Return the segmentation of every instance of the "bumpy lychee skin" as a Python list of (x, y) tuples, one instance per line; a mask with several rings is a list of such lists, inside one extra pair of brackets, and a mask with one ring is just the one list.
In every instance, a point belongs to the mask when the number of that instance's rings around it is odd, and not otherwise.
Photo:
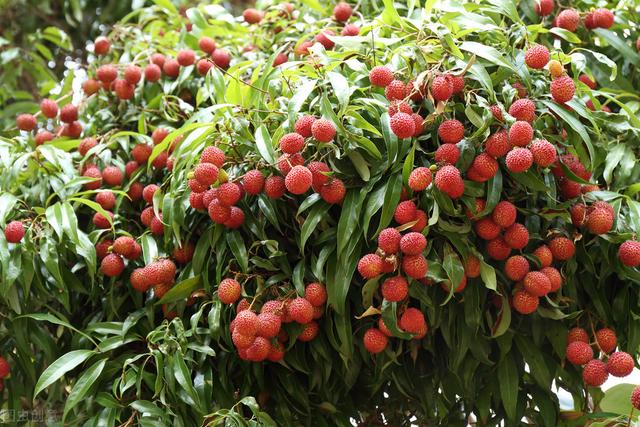
[(357, 36), (360, 32), (360, 28), (358, 25), (354, 24), (346, 24), (343, 28), (341, 32), (342, 37), (343, 36)]
[(544, 273), (535, 271), (526, 274), (523, 281), (525, 290), (531, 294), (535, 296), (540, 297), (544, 296), (548, 294), (551, 288), (551, 284), (548, 277)]
[(513, 249), (522, 249), (528, 244), (529, 238), (529, 234), (527, 228), (522, 224), (516, 223), (511, 226), (505, 230), (504, 238), (506, 243)]
[(386, 228), (381, 231), (378, 237), (378, 247), (384, 251), (388, 255), (397, 253), (400, 249), (400, 242), (402, 237), (399, 231), (394, 228)]
[(290, 172), (293, 167), (298, 165), (303, 166), (305, 161), (304, 157), (300, 153), (296, 153), (291, 155), (284, 154), (277, 159), (277, 165), (282, 174), (286, 176)]
[(112, 253), (105, 256), (101, 263), (100, 269), (103, 274), (108, 277), (116, 277), (120, 275), (124, 269), (124, 263), (123, 258), (116, 254)]
[(414, 202), (410, 200), (405, 200), (407, 201), (400, 202), (397, 206), (394, 213), (394, 218), (397, 223), (401, 224), (405, 224), (409, 222), (414, 221), (416, 217), (417, 208)]
[(40, 145), (44, 144), (46, 142), (53, 140), (55, 137), (52, 133), (46, 130), (40, 129), (37, 133), (34, 138), (35, 143), (39, 146)]
[(414, 279), (420, 279), (425, 277), (428, 271), (428, 263), (424, 256), (420, 255), (405, 255), (402, 260), (402, 269), (405, 274), (410, 277)]
[(313, 320), (313, 307), (311, 303), (306, 299), (301, 297), (297, 297), (290, 302), (287, 307), (287, 311), (291, 317), (293, 321), (294, 321), (300, 324), (304, 324), (308, 323)]
[(414, 191), (422, 191), (426, 189), (430, 185), (432, 181), (432, 174), (429, 168), (425, 167), (418, 167), (412, 171), (409, 177), (408, 184), (410, 188)]
[(303, 166), (298, 165), (293, 167), (291, 171), (287, 175), (285, 179), (285, 185), (287, 189), (290, 193), (298, 195), (303, 194), (308, 191), (312, 184), (313, 177), (311, 171), (307, 168)]
[(588, 230), (593, 234), (599, 235), (608, 233), (612, 229), (614, 221), (613, 213), (606, 209), (602, 208), (596, 208), (588, 214), (586, 222)]
[(562, 284), (562, 277), (560, 273), (556, 268), (552, 267), (545, 267), (540, 270), (540, 272), (546, 275), (549, 280), (551, 287), (549, 292), (555, 292), (559, 290)]
[(554, 4), (554, 0), (535, 0), (534, 4), (534, 8), (535, 12), (538, 16), (545, 16), (550, 15), (553, 11), (555, 6)]
[(398, 325), (403, 331), (408, 332), (414, 334), (426, 334), (428, 327), (425, 320), (424, 315), (421, 311), (416, 308), (407, 308), (398, 321)]
[(485, 210), (486, 204), (486, 200), (480, 198), (476, 198), (475, 201), (474, 205), (473, 210), (468, 208), (469, 207), (465, 207), (465, 214), (470, 220), (474, 221), (474, 222), (479, 220), (480, 219), (478, 215)]
[(459, 121), (455, 119), (450, 119), (442, 122), (438, 128), (438, 134), (442, 142), (446, 144), (456, 144), (461, 141), (464, 137), (464, 128), (463, 124)]
[(604, 8), (598, 8), (593, 12), (594, 18), (594, 22), (597, 27), (607, 29), (613, 25), (614, 21), (614, 16), (612, 11), (608, 9)]
[(576, 342), (569, 343), (566, 350), (566, 358), (571, 364), (576, 365), (584, 365), (594, 358), (593, 350), (589, 344), (579, 341), (574, 341)]
[(408, 283), (404, 277), (400, 276), (395, 276), (385, 280), (381, 287), (381, 293), (384, 299), (391, 302), (398, 302), (403, 300), (407, 297), (408, 293)]
[(501, 122), (504, 121), (504, 118), (502, 110), (500, 106), (496, 104), (490, 106), (490, 110), (494, 119)]
[(580, 18), (578, 12), (574, 9), (565, 9), (557, 16), (556, 21), (557, 26), (574, 33), (577, 29), (580, 22)]
[(369, 328), (365, 333), (363, 339), (363, 343), (365, 348), (369, 353), (376, 354), (384, 351), (388, 343), (388, 339), (379, 329), (375, 328)]
[(485, 143), (485, 152), (486, 152), (495, 158), (499, 158), (505, 156), (509, 151), (512, 147), (512, 145), (509, 141), (507, 130), (501, 129), (488, 137)]
[(390, 101), (399, 100), (403, 100), (407, 95), (407, 90), (406, 86), (404, 82), (396, 79), (391, 81), (385, 88), (385, 97)]
[(510, 246), (506, 243), (504, 238), (501, 236), (488, 242), (487, 241), (486, 250), (490, 258), (495, 260), (500, 261), (504, 260), (508, 258), (512, 250)]
[[(471, 167), (482, 181), (487, 180), (495, 176), (499, 168), (498, 162), (489, 154), (485, 152), (481, 152), (473, 161)], [(468, 169), (467, 174), (469, 175), (470, 171)]]
[(282, 152), (289, 154), (293, 154), (299, 152), (303, 149), (304, 145), (304, 140), (303, 136), (297, 133), (289, 133), (284, 135), (280, 138), (279, 145)]
[(375, 277), (381, 274), (383, 269), (383, 260), (378, 255), (374, 254), (367, 254), (362, 257), (358, 263), (357, 267), (359, 272), (363, 278), (368, 279)]
[(523, 314), (530, 314), (536, 311), (538, 307), (539, 303), (539, 299), (535, 296), (530, 294), (525, 290), (518, 290), (513, 294), (512, 303), (513, 307), (518, 313)]
[(594, 387), (598, 387), (605, 383), (608, 378), (609, 374), (607, 370), (606, 364), (600, 360), (596, 359), (592, 359), (584, 366), (582, 374), (583, 379), (585, 383), (589, 386)]
[(325, 184), (321, 187), (320, 191), (320, 195), (324, 201), (330, 204), (337, 204), (342, 202), (346, 194), (346, 189), (344, 183), (340, 179), (336, 178), (332, 178)]
[(400, 112), (393, 115), (390, 119), (390, 125), (391, 129), (396, 136), (401, 139), (408, 138), (412, 137), (415, 131), (415, 123), (411, 115), (401, 112)]
[(314, 282), (307, 285), (305, 289), (305, 297), (314, 307), (318, 307), (323, 306), (327, 299), (327, 293), (326, 289), (322, 283)]
[(524, 257), (519, 255), (515, 255), (508, 258), (505, 264), (504, 271), (506, 276), (511, 280), (517, 282), (525, 278), (525, 277), (529, 272), (530, 266), (528, 260)]
[(640, 242), (632, 240), (628, 240), (620, 245), (618, 252), (618, 257), (621, 263), (626, 266), (631, 267), (636, 267), (640, 266)]
[(242, 196), (242, 189), (238, 184), (234, 183), (227, 182), (219, 186), (216, 193), (217, 198), (220, 203), (226, 206), (233, 206), (238, 203)]
[(629, 375), (633, 371), (634, 367), (634, 360), (632, 356), (625, 352), (618, 351), (611, 354), (607, 362), (607, 369), (610, 374), (617, 377), (625, 377)]
[(114, 241), (113, 246), (113, 252), (128, 258), (132, 255), (134, 251), (135, 241), (132, 237), (126, 236), (120, 236)]
[(205, 53), (210, 54), (216, 49), (216, 43), (213, 39), (209, 37), (203, 36), (198, 41), (198, 45), (199, 49)]
[(637, 385), (632, 392), (631, 397), (631, 403), (634, 408), (638, 410), (640, 410), (640, 385)]
[(575, 327), (568, 331), (567, 338), (567, 344), (578, 341), (586, 343), (589, 343), (589, 336), (586, 330), (582, 329), (584, 328)]
[(209, 163), (214, 165), (219, 168), (221, 168), (225, 161), (225, 155), (223, 151), (219, 148), (215, 146), (208, 146), (202, 151), (200, 158), (200, 163)]
[(265, 181), (264, 189), (265, 193), (269, 198), (274, 199), (279, 199), (285, 194), (286, 190), (285, 181), (283, 177), (277, 176), (269, 176)]
[(534, 141), (529, 148), (532, 153), (533, 157), (533, 161), (540, 167), (545, 168), (550, 166), (555, 162), (557, 158), (557, 154), (555, 146), (549, 142), (545, 140), (540, 139)]
[(250, 195), (256, 195), (261, 193), (264, 187), (265, 180), (264, 176), (261, 171), (255, 169), (247, 172), (244, 176), (242, 182), (243, 187), (246, 193)]
[(506, 155), (506, 164), (508, 169), (512, 172), (517, 173), (521, 173), (525, 172), (532, 166), (533, 162), (533, 156), (530, 150), (526, 148), (515, 147)]
[(235, 279), (227, 278), (222, 280), (218, 286), (218, 294), (220, 301), (224, 304), (232, 304), (238, 301), (241, 295), (241, 285)]
[(194, 177), (198, 182), (207, 187), (212, 184), (217, 180), (219, 172), (218, 168), (214, 164), (208, 163), (199, 163), (194, 170)]
[(498, 225), (490, 218), (482, 218), (475, 223), (474, 226), (475, 231), (478, 236), (479, 237), (484, 240), (491, 240), (497, 238), (500, 234), (501, 230), (499, 225)]
[(318, 142), (327, 143), (332, 142), (336, 134), (336, 128), (334, 124), (329, 120), (320, 118), (314, 121), (311, 127), (312, 135)]
[(295, 132), (301, 135), (305, 138), (312, 137), (312, 124), (318, 119), (312, 115), (304, 115), (298, 119), (295, 124)]
[(516, 220), (517, 212), (515, 205), (508, 201), (500, 201), (496, 206), (492, 214), (492, 218), (494, 222), (498, 225), (503, 228), (507, 228), (511, 226)]
[(72, 104), (66, 104), (60, 111), (60, 120), (65, 123), (70, 123), (76, 121), (78, 118), (78, 111), (76, 106)]
[(436, 101), (446, 101), (452, 96), (453, 92), (453, 88), (452, 81), (445, 76), (441, 75), (442, 76), (436, 76), (432, 81), (430, 90), (431, 94)]
[(533, 138), (533, 129), (529, 123), (525, 121), (516, 121), (511, 127), (509, 131), (509, 140), (513, 146), (521, 147), (525, 147), (530, 143)]
[(400, 112), (410, 115), (414, 114), (412, 109), (407, 102), (395, 100), (390, 102), (390, 104), (387, 110), (389, 117), (393, 117), (396, 114)]
[(381, 87), (385, 87), (389, 85), (393, 80), (393, 73), (388, 67), (384, 66), (375, 66), (369, 73), (369, 80), (373, 86)]
[(414, 232), (410, 232), (401, 237), (400, 243), (400, 248), (404, 255), (416, 255), (421, 254), (425, 250), (427, 243), (425, 236), (420, 233)]
[(4, 232), (5, 238), (8, 243), (19, 243), (24, 236), (25, 232), (24, 227), (22, 221), (15, 220), (8, 223), (5, 228)]
[(554, 259), (561, 261), (565, 261), (573, 257), (575, 253), (575, 246), (573, 242), (569, 239), (565, 237), (556, 237), (549, 242), (549, 249), (550, 249)]
[(259, 320), (257, 315), (253, 312), (249, 310), (243, 310), (239, 311), (234, 320), (234, 333), (237, 332), (245, 336), (255, 336), (258, 330), (259, 324)]
[(436, 172), (435, 181), (436, 187), (445, 194), (454, 199), (461, 197), (464, 192), (464, 183), (460, 174), (460, 172), (455, 166), (447, 165), (441, 168)]
[(537, 69), (542, 69), (548, 63), (550, 54), (548, 49), (542, 45), (536, 44), (528, 49), (525, 54), (525, 62), (530, 68)]
[(459, 158), (461, 153), (459, 148), (454, 144), (446, 144), (446, 143), (437, 148), (435, 155), (435, 161), (439, 163), (444, 163), (452, 165), (455, 165)]
[(611, 353), (617, 346), (617, 337), (615, 333), (612, 329), (608, 328), (603, 328), (595, 332), (595, 336), (598, 346), (603, 352), (607, 353)]
[(231, 216), (231, 211), (230, 207), (222, 204), (216, 199), (213, 199), (207, 208), (209, 216), (215, 223), (220, 224), (224, 224)]
[[(106, 229), (111, 228), (111, 224), (107, 218), (97, 211), (94, 215), (92, 220), (95, 226), (99, 229)], [(108, 215), (111, 219), (111, 221), (113, 221), (114, 215), (112, 212), (106, 211)]]
[(551, 81), (550, 90), (552, 97), (556, 102), (561, 103), (565, 103), (569, 101), (574, 97), (576, 88), (575, 89), (575, 84), (572, 78), (568, 76), (562, 76)]

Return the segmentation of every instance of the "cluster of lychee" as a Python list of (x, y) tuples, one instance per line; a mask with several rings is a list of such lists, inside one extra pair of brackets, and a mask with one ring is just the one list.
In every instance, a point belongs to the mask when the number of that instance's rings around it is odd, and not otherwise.
[[(228, 182), (228, 176), (222, 168), (226, 158), (224, 152), (216, 146), (207, 146), (200, 155), (200, 162), (196, 165), (188, 182), (191, 191), (189, 200), (192, 207), (198, 210), (206, 210), (213, 221), (218, 224), (224, 224), (226, 228), (236, 229), (244, 223), (245, 215), (241, 208), (236, 206), (245, 192), (249, 194), (256, 194), (260, 192), (264, 183), (264, 178), (258, 170), (255, 176), (251, 175), (253, 179), (247, 187), (233, 182)], [(219, 184), (216, 188), (212, 187), (215, 183)]]
[[(346, 37), (357, 36), (360, 32), (359, 26), (355, 24), (346, 22), (351, 18), (353, 11), (352, 6), (345, 2), (339, 2), (334, 8), (334, 19), (339, 23), (344, 25), (341, 30), (341, 35)], [(314, 42), (320, 43), (326, 50), (332, 49), (336, 44), (329, 38), (337, 35), (336, 32), (329, 28), (324, 28), (315, 35), (314, 40), (304, 40), (297, 45), (294, 50), (294, 53), (299, 56), (305, 56), (310, 53), (308, 49), (313, 46)]]
[(100, 256), (101, 260), (100, 270), (106, 277), (117, 277), (121, 275), (125, 268), (125, 263), (124, 259), (131, 261), (135, 261), (142, 255), (142, 247), (137, 243), (133, 237), (127, 236), (119, 236), (110, 246), (106, 248), (106, 252), (104, 256)]
[(597, 201), (588, 206), (583, 203), (577, 203), (571, 206), (570, 212), (573, 225), (578, 228), (584, 227), (591, 233), (597, 235), (606, 234), (613, 228), (615, 215), (613, 207), (605, 201)]
[[(23, 113), (18, 115), (16, 119), (16, 125), (19, 130), (29, 132), (35, 130), (38, 126), (37, 116), (41, 114), (48, 121), (44, 125), (35, 135), (34, 140), (37, 145), (41, 145), (58, 137), (78, 138), (82, 134), (83, 126), (78, 120), (78, 110), (76, 106), (70, 103), (59, 108), (57, 101), (52, 99), (43, 99), (40, 104), (40, 110), (37, 114)], [(54, 120), (59, 117), (60, 124), (51, 132), (45, 128), (49, 120)]]
[[(567, 339), (566, 357), (567, 361), (574, 365), (583, 367), (582, 376), (586, 385), (595, 387), (599, 387), (608, 379), (609, 375), (617, 377), (625, 377), (631, 374), (634, 368), (634, 358), (629, 354), (622, 351), (615, 351), (617, 347), (617, 336), (611, 328), (603, 328), (595, 332), (592, 343), (586, 330), (577, 326), (568, 332)], [(600, 356), (594, 358), (594, 346)]]
[[(223, 69), (228, 69), (231, 57), (228, 51), (217, 47), (214, 40), (206, 36), (199, 39), (198, 46), (205, 56), (197, 61), (196, 53), (188, 48), (178, 51), (175, 58), (168, 57), (159, 53), (155, 53), (150, 56), (149, 64), (142, 70), (137, 64), (130, 64), (124, 67), (121, 78), (117, 78), (119, 74), (118, 66), (111, 64), (103, 64), (95, 71), (95, 78), (89, 78), (82, 84), (85, 94), (92, 95), (102, 89), (109, 92), (113, 91), (120, 100), (128, 100), (134, 97), (136, 86), (141, 82), (143, 74), (145, 82), (153, 83), (159, 81), (163, 74), (170, 79), (174, 79), (179, 76), (181, 68), (188, 67), (196, 64), (196, 69), (200, 75), (204, 75), (215, 65)], [(94, 44), (94, 52), (99, 55), (107, 55), (110, 48), (109, 40), (100, 37)]]
[[(378, 236), (378, 247), (375, 253), (366, 254), (358, 261), (357, 270), (364, 279), (373, 279), (383, 274), (394, 274), (385, 279), (380, 287), (380, 292), (383, 299), (390, 302), (402, 302), (408, 299), (409, 293), (409, 282), (406, 277), (420, 281), (427, 285), (426, 276), (428, 269), (428, 261), (423, 255), (427, 245), (427, 240), (422, 232), (427, 225), (428, 218), (425, 212), (417, 208), (413, 200), (404, 200), (399, 203), (394, 213), (395, 220), (406, 233), (402, 234), (397, 228), (391, 227), (383, 229)], [(398, 325), (403, 331), (413, 334), (415, 339), (421, 339), (426, 334), (428, 327), (422, 312), (416, 308), (405, 308), (399, 316)], [(364, 346), (370, 353), (378, 353), (384, 350), (392, 334), (384, 324), (381, 317), (377, 326), (366, 331), (364, 337)], [(410, 182), (413, 188), (425, 189), (431, 183), (431, 173), (428, 168), (421, 167), (414, 170)]]
[(574, 175), (583, 180), (590, 181), (592, 174), (576, 156), (568, 153), (560, 156), (559, 161), (556, 162), (551, 170), (558, 182), (558, 187), (563, 197), (568, 200), (590, 192), (599, 190), (598, 184), (581, 184), (565, 172), (562, 166), (563, 164)]
[[(240, 300), (236, 307), (236, 315), (230, 325), (231, 339), (241, 359), (253, 362), (261, 362), (267, 360), (274, 362), (281, 361), (285, 354), (285, 344), (289, 339), (289, 335), (282, 325), (294, 322), (301, 326), (301, 330), (297, 336), (297, 341), (308, 342), (314, 339), (320, 330), (317, 320), (323, 316), (327, 295), (326, 289), (321, 283), (315, 282), (306, 285), (304, 297), (288, 297), (268, 300), (263, 303), (258, 314), (253, 304), (246, 299)], [(218, 286), (218, 298), (225, 304), (234, 304), (241, 296), (242, 288), (239, 282), (232, 278), (225, 278)]]
[[(603, 8), (598, 8), (587, 13), (584, 17), (584, 25), (586, 29), (604, 28), (608, 29), (614, 24), (614, 15), (609, 9)], [(556, 15), (551, 26), (561, 28), (571, 32), (576, 32), (580, 24), (581, 20), (579, 12), (575, 9), (571, 8), (566, 8)], [(534, 0), (534, 9), (537, 14), (542, 17), (550, 15), (554, 11), (555, 7), (554, 0)]]

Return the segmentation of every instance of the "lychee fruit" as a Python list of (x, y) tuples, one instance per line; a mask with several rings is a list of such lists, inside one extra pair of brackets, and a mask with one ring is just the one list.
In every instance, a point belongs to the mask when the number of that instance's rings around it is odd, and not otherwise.
[(124, 262), (121, 256), (117, 254), (112, 253), (105, 256), (101, 262), (100, 270), (105, 276), (110, 277), (116, 277), (120, 275), (123, 271), (125, 267)]
[(575, 9), (566, 9), (560, 12), (556, 18), (556, 25), (559, 27), (571, 32), (575, 32), (577, 29), (580, 22), (580, 17), (578, 13)]
[(591, 346), (587, 343), (580, 341), (575, 341), (568, 344), (566, 350), (566, 358), (571, 364), (576, 365), (584, 365), (593, 359), (594, 354)]
[(425, 277), (428, 271), (428, 263), (425, 257), (421, 255), (405, 255), (402, 260), (402, 268), (404, 273), (408, 276), (414, 279), (420, 279)]
[(617, 346), (617, 337), (615, 333), (612, 329), (608, 328), (603, 328), (595, 332), (595, 337), (598, 345), (601, 350), (606, 353), (611, 353)]
[(525, 56), (525, 62), (530, 68), (537, 69), (542, 69), (548, 63), (550, 55), (548, 49), (544, 46), (539, 44), (535, 44), (526, 51)]
[(618, 351), (611, 354), (608, 359), (607, 364), (607, 369), (610, 374), (616, 377), (624, 377), (630, 375), (634, 368), (634, 360), (632, 356), (625, 352)]
[(327, 143), (332, 142), (336, 134), (336, 128), (334, 124), (329, 120), (321, 118), (314, 121), (311, 127), (312, 134), (313, 138), (322, 143)]
[(362, 257), (358, 263), (357, 268), (362, 277), (366, 279), (370, 279), (377, 276), (381, 274), (383, 269), (383, 260), (378, 255), (374, 254), (367, 254)]
[(393, 73), (388, 67), (384, 66), (375, 66), (369, 73), (369, 80), (373, 86), (381, 87), (385, 87), (389, 85), (393, 80)]
[(24, 236), (25, 232), (24, 226), (22, 222), (17, 220), (15, 220), (8, 223), (5, 228), (4, 232), (5, 238), (8, 243), (19, 243)]
[(425, 250), (427, 243), (425, 236), (420, 233), (416, 232), (410, 232), (401, 237), (400, 243), (400, 250), (406, 255), (416, 255), (421, 254)]
[(525, 121), (516, 121), (509, 130), (509, 139), (510, 143), (514, 146), (520, 147), (524, 147), (528, 145), (531, 141), (533, 137), (533, 129), (529, 123)]
[(495, 158), (499, 158), (505, 156), (509, 151), (512, 147), (511, 142), (510, 144), (507, 130), (501, 129), (488, 137), (485, 143), (485, 152), (489, 154)]
[(456, 167), (449, 165), (445, 165), (436, 172), (435, 181), (436, 187), (442, 192), (454, 199), (462, 196), (464, 192), (464, 183), (460, 174), (460, 172)]
[(506, 164), (508, 169), (512, 172), (517, 173), (521, 173), (525, 172), (532, 166), (533, 162), (533, 156), (530, 150), (526, 148), (515, 147), (507, 153), (506, 160)]
[(382, 352), (386, 347), (388, 343), (388, 339), (379, 329), (375, 328), (369, 328), (365, 333), (363, 339), (363, 343), (365, 348), (369, 353), (376, 354)]
[(576, 88), (575, 89), (575, 84), (572, 78), (568, 76), (562, 76), (557, 78), (552, 81), (550, 86), (550, 90), (552, 97), (556, 102), (561, 103), (565, 103), (569, 101), (574, 97)]
[(395, 276), (385, 280), (381, 287), (381, 293), (384, 299), (391, 302), (398, 302), (403, 300), (407, 297), (408, 293), (408, 283), (404, 277), (400, 276)]
[(432, 174), (430, 169), (426, 167), (418, 167), (412, 171), (409, 177), (408, 182), (409, 187), (414, 191), (422, 191), (426, 189), (430, 185), (432, 181)]
[(548, 245), (554, 259), (561, 261), (565, 261), (573, 257), (575, 253), (575, 246), (573, 242), (569, 239), (565, 237), (556, 237), (550, 241)]
[(538, 307), (539, 303), (539, 299), (535, 296), (530, 294), (525, 290), (518, 290), (513, 294), (512, 303), (513, 307), (518, 313), (523, 314), (530, 314), (536, 311)]
[(602, 385), (608, 378), (609, 374), (607, 370), (607, 365), (599, 359), (593, 359), (586, 363), (583, 369), (582, 376), (585, 383), (589, 386), (594, 387), (598, 387)]
[(437, 101), (446, 101), (452, 96), (453, 92), (453, 86), (452, 81), (445, 76), (441, 75), (434, 78), (431, 84), (430, 91), (433, 98)]
[(408, 138), (412, 137), (415, 131), (415, 123), (411, 115), (401, 112), (400, 112), (393, 115), (390, 119), (390, 125), (391, 129), (396, 136), (401, 139)]
[(515, 255), (508, 258), (505, 264), (504, 271), (506, 276), (511, 280), (517, 282), (525, 278), (525, 277), (529, 272), (530, 266), (528, 260), (524, 257), (519, 255)]
[(400, 249), (400, 241), (402, 236), (399, 231), (394, 228), (386, 228), (381, 231), (378, 237), (378, 247), (384, 251), (384, 253), (388, 255), (397, 253)]
[(416, 217), (417, 208), (414, 202), (410, 200), (405, 200), (407, 201), (400, 202), (397, 206), (394, 213), (394, 218), (396, 222), (400, 224), (405, 224), (414, 221)]
[(456, 144), (461, 141), (464, 137), (464, 128), (463, 124), (459, 121), (455, 119), (449, 119), (442, 122), (438, 128), (438, 134), (442, 142), (446, 144)]
[(621, 263), (626, 266), (631, 267), (636, 267), (640, 266), (640, 242), (633, 240), (628, 240), (621, 244), (618, 250), (618, 257)]

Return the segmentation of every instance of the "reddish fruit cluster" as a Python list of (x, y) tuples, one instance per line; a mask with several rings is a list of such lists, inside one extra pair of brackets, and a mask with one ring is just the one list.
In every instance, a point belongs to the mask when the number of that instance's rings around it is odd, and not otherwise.
[(174, 262), (166, 257), (152, 262), (144, 267), (135, 269), (131, 272), (130, 279), (132, 288), (139, 292), (145, 292), (153, 287), (155, 296), (160, 299), (171, 289), (174, 283), (176, 271), (176, 266)]
[[(324, 285), (315, 282), (307, 285), (305, 289), (305, 297), (299, 297), (268, 300), (263, 303), (259, 313), (254, 312), (246, 300), (241, 300), (237, 306), (237, 313), (230, 326), (232, 341), (238, 352), (241, 359), (254, 362), (261, 362), (266, 360), (277, 362), (283, 359), (285, 352), (284, 345), (289, 339), (289, 333), (284, 329), (284, 325), (293, 322), (302, 325), (302, 330), (297, 337), (297, 341), (308, 342), (314, 339), (320, 330), (317, 320), (323, 316), (327, 295)], [(230, 301), (239, 297), (240, 291), (240, 286), (234, 279), (226, 279), (219, 285), (218, 292), (221, 300)]]
[[(589, 336), (585, 329), (577, 327), (570, 330), (567, 336), (567, 341), (566, 358), (571, 364), (583, 366), (583, 381), (589, 386), (597, 387), (602, 385), (607, 379), (610, 374), (617, 377), (624, 377), (629, 375), (633, 371), (634, 365), (634, 360), (629, 354), (621, 351), (614, 352), (617, 346), (617, 338), (615, 332), (608, 328), (603, 328), (595, 332), (593, 344), (589, 342)], [(594, 348), (600, 352), (600, 358), (594, 358)]]

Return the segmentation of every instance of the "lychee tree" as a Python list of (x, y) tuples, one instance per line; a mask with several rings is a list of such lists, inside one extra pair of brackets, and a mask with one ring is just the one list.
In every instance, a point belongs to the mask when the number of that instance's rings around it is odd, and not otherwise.
[[(640, 392), (625, 384), (603, 394), (600, 387), (609, 376), (627, 377), (636, 365), (639, 345), (640, 222), (638, 65), (636, 4), (555, 3), (551, 0), (459, 3), (379, 0), (325, 5), (309, 0), (294, 3), (260, 2), (236, 18), (217, 3), (180, 9), (167, 0), (136, 9), (90, 45), (88, 64), (69, 69), (58, 87), (42, 86), (42, 97), (19, 113), (0, 139), (0, 249), (2, 329), (0, 371), (6, 409), (57, 408), (65, 424), (296, 425), (410, 425), (583, 425), (593, 422), (625, 424), (636, 418)], [(573, 410), (560, 410), (559, 388), (573, 395)]]

